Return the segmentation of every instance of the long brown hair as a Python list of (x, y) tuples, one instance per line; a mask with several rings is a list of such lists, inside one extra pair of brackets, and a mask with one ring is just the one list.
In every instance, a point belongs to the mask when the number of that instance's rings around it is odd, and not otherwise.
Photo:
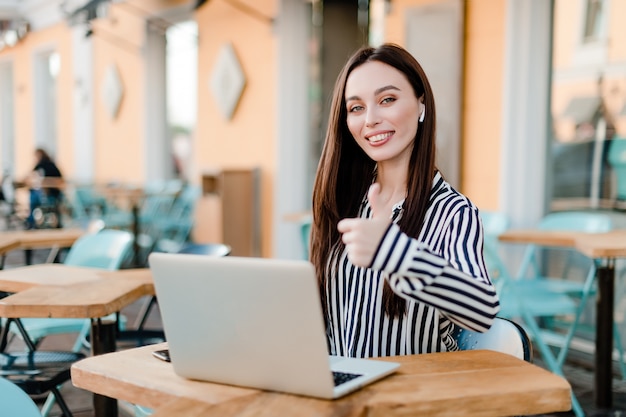
[[(407, 193), (403, 208), (403, 213), (398, 225), (403, 232), (412, 237), (418, 237), (428, 205), (433, 177), (436, 170), (435, 161), (436, 149), (435, 134), (436, 116), (434, 99), (429, 82), (421, 66), (409, 52), (395, 44), (384, 44), (376, 48), (364, 47), (358, 50), (347, 62), (337, 78), (333, 94), (326, 137), (315, 179), (312, 200), (313, 222), (311, 232), (311, 262), (315, 265), (322, 299), (325, 300), (329, 258), (334, 248), (343, 249), (343, 244), (336, 226), (339, 220), (349, 217), (356, 217), (362, 200), (374, 178), (376, 164), (358, 145), (348, 130), (345, 97), (346, 80), (354, 69), (367, 62), (376, 61), (389, 65), (403, 73), (412, 87), (416, 97), (424, 103), (426, 111), (425, 118), (417, 130), (408, 167), (407, 178)], [(384, 311), (391, 316), (397, 317), (405, 313), (405, 301), (394, 293), (385, 281), (383, 292)], [(321, 304), (326, 308), (326, 301)]]

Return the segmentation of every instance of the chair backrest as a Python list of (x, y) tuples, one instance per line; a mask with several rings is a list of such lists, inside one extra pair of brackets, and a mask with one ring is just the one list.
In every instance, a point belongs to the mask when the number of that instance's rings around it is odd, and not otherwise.
[(96, 233), (88, 234), (82, 236), (72, 245), (65, 258), (64, 264), (68, 265), (99, 268), (109, 270), (114, 270), (119, 269), (131, 249), (133, 240), (133, 236), (130, 232), (126, 231), (110, 229), (104, 229)]
[(622, 200), (626, 199), (626, 139), (615, 137), (611, 141), (608, 153), (608, 161), (612, 168), (616, 174), (616, 198)]
[(600, 212), (570, 211), (548, 213), (544, 216), (539, 223), (540, 230), (560, 230), (581, 232), (596, 233), (608, 232), (614, 228), (612, 218), (609, 214)]
[(0, 377), (0, 417), (13, 417), (17, 416), (22, 417), (42, 417), (42, 415), (34, 401), (19, 387), (7, 379)]
[(184, 245), (177, 253), (186, 254), (190, 254), (212, 256), (227, 256), (231, 253), (231, 248), (229, 245), (220, 243), (189, 243)]
[(498, 252), (500, 245), (498, 236), (509, 228), (510, 222), (509, 216), (502, 212), (490, 211), (481, 211), (480, 216), (483, 224), (484, 238), (484, 257), (490, 277), (497, 287), (502, 284), (496, 281), (508, 273), (504, 264)]
[(487, 349), (504, 353), (514, 356), (532, 363), (533, 355), (532, 345), (528, 335), (520, 325), (510, 320), (500, 317), (496, 317), (490, 329), (486, 333), (481, 333), (459, 328), (457, 328), (454, 336), (460, 349), (465, 350)]
[(300, 228), (301, 240), (303, 247), (303, 255), (305, 260), (308, 260), (310, 255), (309, 252), (311, 227), (312, 225), (312, 217), (308, 216), (300, 222)]

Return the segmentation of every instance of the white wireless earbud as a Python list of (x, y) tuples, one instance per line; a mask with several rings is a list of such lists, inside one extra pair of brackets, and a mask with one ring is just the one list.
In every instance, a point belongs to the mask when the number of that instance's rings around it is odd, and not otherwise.
[(419, 122), (423, 122), (424, 121), (425, 113), (425, 106), (424, 106), (421, 114), (419, 118)]

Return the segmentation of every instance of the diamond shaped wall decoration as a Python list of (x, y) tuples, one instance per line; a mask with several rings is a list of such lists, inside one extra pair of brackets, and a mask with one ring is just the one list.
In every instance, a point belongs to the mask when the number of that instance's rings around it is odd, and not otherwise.
[(115, 65), (111, 64), (106, 70), (101, 87), (101, 93), (104, 104), (111, 118), (115, 119), (118, 113), (121, 102), (124, 92), (124, 90), (119, 73)]
[(218, 107), (226, 119), (231, 119), (245, 87), (246, 79), (239, 61), (231, 44), (225, 44), (220, 51), (210, 81), (210, 89), (214, 99)]

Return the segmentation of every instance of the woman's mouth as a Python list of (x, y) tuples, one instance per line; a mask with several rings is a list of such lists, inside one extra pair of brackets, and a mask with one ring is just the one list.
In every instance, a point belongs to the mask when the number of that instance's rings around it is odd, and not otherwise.
[(386, 133), (382, 133), (371, 136), (366, 138), (371, 144), (380, 144), (388, 140), (393, 134), (393, 132), (384, 132)]

